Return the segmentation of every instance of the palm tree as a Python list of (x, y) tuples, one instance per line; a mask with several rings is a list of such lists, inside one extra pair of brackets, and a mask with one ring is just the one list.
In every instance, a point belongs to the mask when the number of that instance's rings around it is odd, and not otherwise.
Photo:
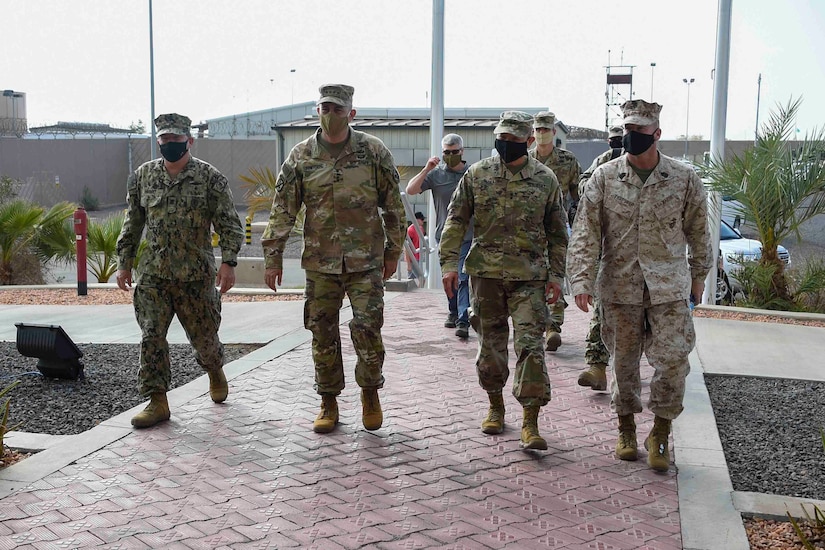
[(42, 264), (49, 260), (68, 261), (74, 257), (75, 251), (73, 234), (69, 237), (66, 230), (66, 220), (71, 217), (76, 207), (73, 203), (64, 202), (58, 203), (47, 211), (42, 207), (28, 201), (17, 199), (0, 205), (0, 284), (13, 284), (13, 262), (16, 256), (28, 252), (34, 253)]
[(88, 260), (92, 273), (96, 276), (98, 283), (106, 283), (117, 269), (117, 241), (123, 226), (125, 215), (122, 211), (106, 218), (100, 222), (91, 219), (88, 225), (88, 243), (89, 251)]
[[(241, 175), (240, 179), (246, 183), (245, 188), (247, 189), (245, 197), (248, 205), (248, 217), (254, 217), (255, 212), (260, 210), (269, 211), (272, 205), (273, 198), (275, 194), (277, 182), (277, 175), (267, 167), (262, 169), (252, 168), (248, 169), (251, 176)], [(301, 209), (296, 217), (293, 231), (298, 234), (303, 234), (303, 225), (305, 214), (305, 205), (302, 205)]]
[(761, 297), (767, 302), (777, 298), (790, 304), (792, 300), (785, 277), (784, 266), (777, 253), (777, 245), (792, 235), (799, 237), (799, 228), (804, 222), (825, 211), (825, 130), (821, 128), (805, 136), (802, 141), (791, 141), (796, 135), (795, 121), (802, 101), (791, 99), (786, 106), (779, 105), (758, 134), (754, 147), (737, 156), (721, 162), (714, 160), (709, 161), (704, 174), (710, 188), (739, 202), (732, 207), (745, 223), (754, 228), (762, 244), (760, 264), (773, 270), (770, 296)]

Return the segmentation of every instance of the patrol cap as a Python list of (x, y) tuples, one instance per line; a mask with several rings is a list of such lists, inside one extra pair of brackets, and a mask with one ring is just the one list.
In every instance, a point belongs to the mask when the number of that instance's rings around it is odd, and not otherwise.
[(660, 113), (662, 106), (656, 103), (649, 103), (643, 100), (628, 100), (621, 107), (623, 114), (623, 125), (632, 124), (642, 126), (647, 126), (658, 122)]
[(555, 122), (556, 118), (554, 113), (547, 111), (543, 111), (538, 113), (534, 116), (533, 127), (536, 128), (546, 128), (555, 129)]
[(532, 128), (533, 116), (527, 113), (520, 111), (503, 111), (500, 116), (500, 120), (493, 132), (495, 134), (501, 134), (506, 133), (511, 134), (519, 138), (526, 138), (530, 136), (532, 132)]
[(156, 135), (160, 136), (164, 134), (188, 135), (191, 127), (191, 118), (175, 113), (171, 113), (169, 114), (162, 114), (156, 117), (154, 121), (157, 130)]
[(354, 92), (354, 88), (351, 86), (343, 84), (326, 84), (319, 87), (320, 98), (317, 102), (317, 104), (328, 102), (334, 103), (343, 106), (351, 106)]
[(619, 125), (614, 125), (609, 127), (608, 134), (608, 139), (616, 137), (622, 137), (623, 135), (623, 127)]

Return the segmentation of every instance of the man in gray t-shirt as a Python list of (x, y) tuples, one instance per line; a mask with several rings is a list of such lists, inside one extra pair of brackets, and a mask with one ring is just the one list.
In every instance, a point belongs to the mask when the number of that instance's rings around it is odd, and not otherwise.
[[(427, 190), (431, 190), (436, 219), (436, 242), (440, 241), (442, 231), (445, 224), (449, 204), (453, 193), (469, 166), (462, 158), (463, 150), (463, 139), (458, 134), (448, 134), (442, 140), (442, 158), (435, 156), (429, 159), (425, 167), (409, 181), (405, 191), (409, 195), (415, 195)], [(459, 283), (458, 292), (448, 299), (449, 314), (444, 324), (446, 328), (456, 328), (456, 335), (463, 339), (469, 337), (469, 321), (468, 317), (469, 301), (469, 276), (463, 272), (463, 265), (473, 239), (473, 229), (471, 224), (462, 242), (459, 260)]]

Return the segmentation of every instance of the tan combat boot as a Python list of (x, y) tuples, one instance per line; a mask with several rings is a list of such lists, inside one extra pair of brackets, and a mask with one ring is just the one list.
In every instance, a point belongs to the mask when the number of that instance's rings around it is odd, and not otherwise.
[(615, 454), (620, 460), (631, 461), (637, 460), (638, 456), (638, 449), (636, 433), (636, 426), (633, 414), (618, 415), (619, 423), (619, 436), (617, 441)]
[(590, 387), (595, 391), (603, 391), (607, 389), (606, 370), (607, 365), (603, 363), (595, 363), (588, 366), (588, 369), (581, 373), (578, 378), (577, 383), (581, 386)]
[(317, 433), (329, 433), (334, 429), (339, 419), (339, 413), (337, 403), (336, 396), (329, 394), (322, 394), (322, 398), (321, 409), (313, 424), (313, 431)]
[(502, 391), (488, 393), (490, 403), (490, 407), (487, 416), (483, 421), (481, 427), (483, 433), (488, 434), (501, 434), (504, 429), (504, 418), (505, 412)]
[(222, 367), (214, 371), (208, 371), (210, 396), (214, 403), (221, 403), (226, 400), (228, 393), (228, 383), (222, 368)]
[(555, 351), (561, 346), (562, 342), (560, 333), (553, 331), (548, 331), (546, 339), (546, 351)]
[(655, 415), (654, 421), (654, 425), (644, 444), (645, 448), (648, 452), (648, 464), (651, 469), (662, 472), (668, 471), (670, 463), (668, 443), (668, 439), (671, 427), (671, 421)]
[(362, 388), (361, 396), (362, 408), (362, 420), (364, 427), (368, 430), (376, 430), (382, 427), (383, 421), (383, 415), (377, 389), (375, 388)]
[(170, 419), (170, 410), (165, 392), (151, 393), (149, 403), (146, 408), (131, 419), (131, 423), (136, 429), (145, 428), (153, 426), (159, 423)]
[(524, 449), (546, 450), (548, 448), (546, 440), (540, 436), (537, 423), (540, 407), (536, 406), (532, 406), (523, 408), (523, 421), (521, 434), (520, 447)]

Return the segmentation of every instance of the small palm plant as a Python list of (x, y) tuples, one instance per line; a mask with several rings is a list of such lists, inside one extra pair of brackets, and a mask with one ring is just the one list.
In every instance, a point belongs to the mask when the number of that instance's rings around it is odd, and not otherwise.
[[(7, 433), (17, 428), (19, 424), (13, 427), (8, 427), (8, 420), (10, 411), (11, 399), (9, 396), (5, 401), (3, 405), (0, 405), (0, 457), (5, 452), (4, 438)], [(14, 387), (18, 385), (20, 381), (17, 380), (0, 391), (0, 398), (1, 398), (10, 392)]]
[(108, 217), (101, 221), (91, 220), (88, 225), (88, 245), (89, 249), (88, 262), (91, 270), (99, 283), (106, 283), (117, 270), (117, 241), (123, 226), (126, 214), (119, 212)]
[(48, 210), (30, 201), (16, 199), (0, 205), (0, 284), (8, 285), (13, 283), (13, 262), (16, 256), (32, 251), (43, 264), (49, 260), (68, 261), (74, 258), (74, 237), (67, 232), (65, 222), (72, 216), (76, 206), (67, 202), (60, 202)]
[[(249, 168), (250, 176), (242, 175), (239, 178), (247, 184), (243, 187), (247, 190), (245, 196), (248, 206), (248, 216), (253, 218), (256, 211), (269, 211), (272, 205), (273, 198), (276, 192), (277, 176), (269, 167), (264, 168)], [(296, 217), (293, 231), (298, 234), (302, 234), (305, 216), (305, 206), (303, 206)]]

